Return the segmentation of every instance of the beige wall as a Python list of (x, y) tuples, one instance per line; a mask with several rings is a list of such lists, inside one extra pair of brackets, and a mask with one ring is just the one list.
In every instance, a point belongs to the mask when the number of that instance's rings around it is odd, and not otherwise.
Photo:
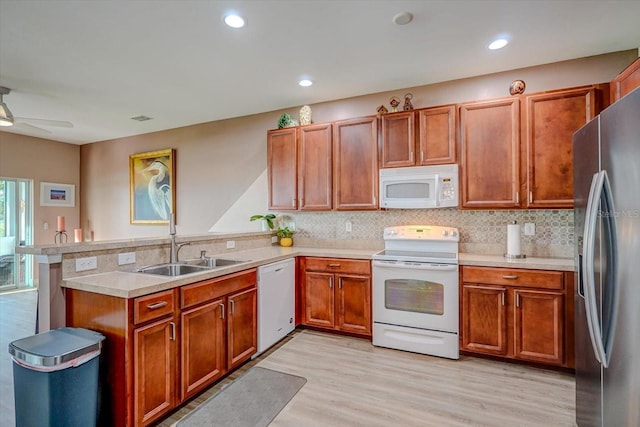
[[(233, 119), (202, 124), (137, 136), (90, 144), (81, 147), (82, 217), (82, 228), (93, 230), (95, 240), (102, 240), (165, 235), (169, 229), (165, 226), (133, 225), (129, 224), (129, 183), (128, 160), (130, 154), (168, 148), (176, 148), (176, 206), (179, 234), (192, 234), (223, 230), (215, 226), (225, 216), (225, 226), (233, 230), (255, 230), (258, 224), (248, 222), (249, 214), (266, 212), (265, 198), (256, 198), (255, 182), (262, 186), (263, 195), (267, 190), (263, 174), (266, 168), (266, 131), (275, 127), (280, 114), (285, 111), (297, 118), (300, 105), (289, 109)], [(387, 103), (392, 95), (400, 97), (410, 91), (413, 95), (413, 106), (417, 108), (489, 98), (508, 96), (508, 87), (513, 79), (523, 79), (527, 85), (526, 93), (597, 83), (608, 82), (639, 55), (636, 49), (627, 51), (460, 80), (381, 93), (311, 105), (314, 123), (374, 114), (378, 105)]]
[[(33, 180), (34, 219), (34, 244), (48, 244), (54, 242), (57, 216), (64, 215), (66, 220), (66, 226), (71, 242), (73, 239), (73, 229), (78, 227), (80, 223), (80, 210), (79, 206), (82, 202), (80, 195), (80, 146), (74, 145), (0, 131), (0, 177), (28, 179)], [(40, 182), (50, 182), (76, 185), (75, 203), (75, 208), (48, 207), (40, 206)], [(49, 226), (48, 230), (43, 230), (46, 222)]]

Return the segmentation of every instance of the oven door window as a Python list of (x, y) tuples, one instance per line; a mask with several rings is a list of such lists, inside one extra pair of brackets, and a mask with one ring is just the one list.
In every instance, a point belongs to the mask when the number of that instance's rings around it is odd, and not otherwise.
[(385, 281), (385, 308), (395, 310), (440, 315), (444, 315), (444, 288), (443, 284), (423, 280), (403, 279), (389, 279)]

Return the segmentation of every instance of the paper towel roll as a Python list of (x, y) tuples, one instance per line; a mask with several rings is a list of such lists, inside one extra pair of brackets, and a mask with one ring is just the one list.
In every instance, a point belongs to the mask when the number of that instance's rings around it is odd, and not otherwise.
[(507, 255), (514, 256), (521, 255), (520, 240), (520, 224), (508, 224), (507, 233)]

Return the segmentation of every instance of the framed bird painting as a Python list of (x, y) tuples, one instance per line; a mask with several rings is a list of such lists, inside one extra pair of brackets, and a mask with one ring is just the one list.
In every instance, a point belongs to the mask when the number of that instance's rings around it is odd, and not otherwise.
[(175, 149), (162, 150), (135, 154), (130, 155), (130, 223), (135, 224), (168, 224), (172, 211), (175, 215)]

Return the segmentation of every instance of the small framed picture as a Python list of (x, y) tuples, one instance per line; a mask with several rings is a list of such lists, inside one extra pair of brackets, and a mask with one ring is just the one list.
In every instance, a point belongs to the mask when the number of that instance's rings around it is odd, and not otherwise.
[(43, 206), (70, 207), (75, 207), (75, 185), (44, 182), (40, 182), (40, 205)]

